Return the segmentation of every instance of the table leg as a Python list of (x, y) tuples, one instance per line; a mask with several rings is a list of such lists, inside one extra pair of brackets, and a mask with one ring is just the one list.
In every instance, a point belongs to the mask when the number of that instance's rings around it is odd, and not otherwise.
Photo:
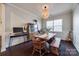
[(11, 42), (11, 38), (10, 36), (9, 43), (8, 47), (10, 47)]
[(9, 42), (9, 46), (8, 44), (9, 50), (10, 55), (12, 55), (11, 48), (11, 44), (12, 38), (10, 36)]

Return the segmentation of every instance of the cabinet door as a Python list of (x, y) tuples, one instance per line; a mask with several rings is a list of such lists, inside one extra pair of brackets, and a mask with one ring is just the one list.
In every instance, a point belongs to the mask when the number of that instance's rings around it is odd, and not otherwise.
[(76, 6), (78, 7), (74, 10), (73, 17), (73, 42), (78, 51), (79, 51), (79, 6)]

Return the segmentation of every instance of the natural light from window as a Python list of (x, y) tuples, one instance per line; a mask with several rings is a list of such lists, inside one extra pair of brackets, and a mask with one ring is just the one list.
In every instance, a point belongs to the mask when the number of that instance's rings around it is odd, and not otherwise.
[(62, 32), (62, 19), (58, 19), (54, 20), (51, 20), (46, 22), (46, 24), (47, 30), (55, 32)]

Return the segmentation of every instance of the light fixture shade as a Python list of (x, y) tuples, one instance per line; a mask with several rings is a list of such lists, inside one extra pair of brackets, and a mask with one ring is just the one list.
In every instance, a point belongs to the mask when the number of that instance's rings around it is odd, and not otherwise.
[(42, 18), (47, 19), (49, 15), (48, 10), (48, 6), (47, 5), (43, 5), (42, 8)]

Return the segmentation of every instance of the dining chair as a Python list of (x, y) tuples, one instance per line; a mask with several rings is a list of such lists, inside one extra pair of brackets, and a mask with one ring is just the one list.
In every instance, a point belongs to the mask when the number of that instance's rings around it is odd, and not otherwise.
[[(33, 48), (32, 55), (36, 52), (37, 52), (41, 55), (40, 56), (45, 54), (47, 51), (46, 47), (45, 46), (46, 41), (42, 41), (41, 38), (36, 37), (38, 38), (34, 37), (32, 38)], [(43, 51), (44, 51), (44, 52), (43, 53)]]

